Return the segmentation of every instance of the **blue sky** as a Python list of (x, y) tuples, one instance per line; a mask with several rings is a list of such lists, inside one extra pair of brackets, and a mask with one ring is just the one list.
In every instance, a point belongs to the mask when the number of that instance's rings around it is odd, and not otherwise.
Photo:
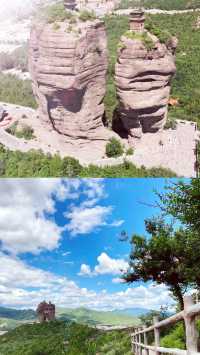
[(137, 283), (130, 286), (120, 282), (120, 270), (127, 268), (128, 255), (130, 251), (130, 244), (119, 240), (120, 231), (125, 230), (130, 237), (133, 233), (145, 234), (144, 225), (144, 219), (160, 212), (157, 208), (150, 206), (155, 204), (156, 196), (154, 191), (162, 192), (169, 179), (85, 179), (79, 180), (42, 179), (26, 180), (20, 179), (10, 180), (0, 180), (0, 225), (1, 229), (0, 242), (0, 305), (15, 307), (19, 308), (34, 307), (43, 299), (51, 300), (61, 307), (74, 307), (82, 306), (100, 310), (105, 310), (141, 307), (158, 309), (160, 305), (171, 304), (171, 299), (167, 289), (162, 285), (157, 286), (150, 284)]

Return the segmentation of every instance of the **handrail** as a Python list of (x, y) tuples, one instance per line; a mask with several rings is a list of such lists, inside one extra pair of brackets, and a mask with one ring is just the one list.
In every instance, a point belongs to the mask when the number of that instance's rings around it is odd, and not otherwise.
[[(135, 332), (131, 334), (132, 340), (132, 352), (136, 355), (143, 355), (143, 350), (145, 355), (149, 355), (149, 351), (153, 351), (156, 355), (160, 355), (162, 353), (178, 355), (200, 355), (198, 351), (198, 334), (195, 322), (196, 316), (200, 314), (200, 303), (196, 304), (195, 305), (192, 296), (184, 296), (184, 310), (162, 321), (158, 321), (158, 317), (154, 317), (154, 324), (149, 327), (135, 328)], [(173, 324), (177, 322), (184, 319), (185, 326), (186, 348), (188, 350), (184, 350), (173, 348), (166, 348), (160, 346), (160, 329), (171, 324)], [(154, 332), (154, 346), (148, 345), (147, 340), (147, 333), (152, 331)], [(143, 342), (141, 341), (143, 337)]]

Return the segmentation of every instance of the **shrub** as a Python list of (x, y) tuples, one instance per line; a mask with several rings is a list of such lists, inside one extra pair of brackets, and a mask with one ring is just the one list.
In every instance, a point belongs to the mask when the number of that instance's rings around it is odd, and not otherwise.
[(132, 149), (131, 147), (126, 150), (126, 155), (133, 155), (134, 152), (133, 147)]
[(154, 47), (155, 46), (153, 41), (146, 32), (141, 33), (137, 33), (131, 30), (129, 30), (125, 32), (124, 36), (130, 39), (135, 40), (140, 40), (144, 45), (147, 50), (152, 50)]
[(56, 31), (60, 29), (60, 25), (59, 24), (55, 22), (53, 25), (53, 30)]
[(29, 140), (35, 138), (34, 133), (34, 132), (33, 128), (28, 125), (24, 124), (23, 125), (21, 129), (18, 128), (19, 121), (15, 121), (10, 127), (6, 129), (7, 132), (19, 138), (23, 138), (27, 140)]
[(168, 118), (167, 122), (165, 124), (164, 129), (170, 129), (175, 130), (177, 126), (177, 124), (176, 120), (172, 118)]
[(60, 4), (56, 4), (49, 6), (45, 7), (42, 13), (42, 15), (48, 23), (53, 23), (57, 21), (60, 22), (71, 19), (74, 15), (71, 12), (67, 11), (66, 10), (63, 3), (58, 3)]
[(109, 157), (118, 157), (122, 155), (124, 151), (124, 150), (120, 142), (120, 141), (113, 137), (113, 138), (110, 139), (106, 146), (106, 155)]
[(65, 157), (62, 161), (61, 174), (61, 176), (75, 177), (80, 175), (82, 168), (82, 167), (79, 162), (79, 161), (73, 158), (69, 157)]
[(80, 20), (86, 22), (84, 21), (95, 20), (96, 18), (96, 17), (95, 13), (87, 10), (84, 10), (80, 12), (79, 17)]

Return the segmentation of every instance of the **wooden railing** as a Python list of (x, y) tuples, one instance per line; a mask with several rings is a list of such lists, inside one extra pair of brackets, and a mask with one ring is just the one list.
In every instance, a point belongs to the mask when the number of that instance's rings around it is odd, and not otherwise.
[[(159, 322), (157, 317), (154, 318), (154, 324), (147, 328), (145, 327), (135, 328), (135, 332), (131, 334), (132, 342), (132, 352), (136, 355), (149, 355), (149, 351), (150, 352), (156, 355), (160, 355), (162, 353), (166, 354), (185, 355), (200, 355), (198, 352), (198, 332), (196, 326), (196, 316), (200, 314), (200, 303), (195, 304), (191, 296), (184, 296), (184, 310), (164, 320)], [(166, 348), (160, 346), (160, 329), (164, 327), (175, 323), (182, 320), (183, 320), (185, 324), (184, 330), (185, 328), (186, 349), (188, 350), (184, 350), (173, 348)], [(154, 332), (154, 341), (152, 346), (148, 345), (147, 336), (148, 332)]]

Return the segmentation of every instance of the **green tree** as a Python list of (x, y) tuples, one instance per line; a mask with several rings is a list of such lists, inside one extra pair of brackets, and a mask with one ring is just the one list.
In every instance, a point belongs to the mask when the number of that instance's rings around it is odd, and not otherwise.
[(200, 178), (196, 179), (193, 179), (187, 183), (187, 182), (180, 181), (176, 183), (168, 185), (164, 194), (158, 194), (159, 198), (159, 205), (161, 209), (166, 215), (170, 215), (182, 222), (186, 227), (191, 230), (198, 233), (200, 232)]
[(129, 262), (129, 270), (124, 276), (125, 281), (129, 283), (141, 280), (145, 282), (151, 281), (168, 286), (174, 297), (179, 303), (181, 309), (183, 309), (183, 296), (189, 286), (193, 285), (197, 286), (199, 282), (199, 275), (198, 271), (200, 267), (200, 248), (194, 248), (194, 244), (196, 241), (196, 237), (187, 230), (182, 228), (176, 229), (173, 228), (172, 224), (168, 224), (161, 218), (153, 218), (145, 220), (145, 225), (148, 236), (133, 235), (131, 243), (132, 247)]

